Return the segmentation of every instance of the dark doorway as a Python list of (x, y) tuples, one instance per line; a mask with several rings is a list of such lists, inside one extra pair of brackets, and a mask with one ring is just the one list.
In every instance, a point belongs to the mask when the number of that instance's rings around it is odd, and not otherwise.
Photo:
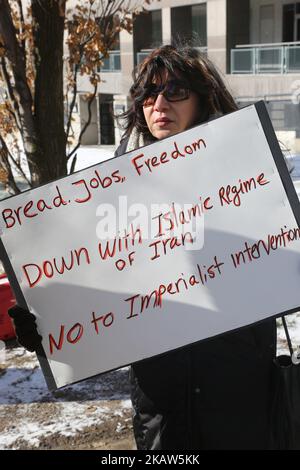
[(289, 42), (300, 41), (300, 2), (296, 2), (284, 5), (283, 6), (283, 33), (282, 42)]
[(113, 119), (113, 101), (112, 96), (106, 96), (100, 95), (99, 100), (100, 100), (99, 104), (100, 116), (100, 145), (115, 145), (114, 117)]
[(171, 26), (172, 42), (176, 44), (177, 41), (187, 41), (195, 47), (207, 47), (207, 22), (206, 3), (197, 5), (183, 6), (171, 8)]

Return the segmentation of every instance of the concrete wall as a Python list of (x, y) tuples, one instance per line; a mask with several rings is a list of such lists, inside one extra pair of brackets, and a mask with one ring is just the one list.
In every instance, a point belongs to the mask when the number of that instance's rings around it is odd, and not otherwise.
[(226, 0), (209, 0), (207, 3), (207, 40), (208, 54), (210, 58), (221, 72), (226, 73), (227, 68), (226, 61), (226, 45), (227, 41), (226, 37), (227, 31), (226, 25), (227, 19), (226, 4)]
[(261, 42), (260, 37), (260, 7), (266, 5), (274, 5), (274, 37), (273, 42), (282, 42), (282, 15), (283, 5), (293, 3), (294, 0), (250, 0), (250, 22), (251, 26), (250, 31), (250, 42), (254, 44)]
[(226, 75), (226, 80), (235, 96), (242, 97), (259, 97), (268, 96), (283, 95), (291, 97), (293, 93), (300, 92), (300, 74), (287, 74), (283, 75)]

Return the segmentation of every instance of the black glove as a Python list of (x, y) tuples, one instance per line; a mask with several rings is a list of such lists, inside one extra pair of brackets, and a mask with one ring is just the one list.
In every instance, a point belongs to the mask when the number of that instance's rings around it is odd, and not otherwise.
[(36, 351), (41, 345), (42, 338), (39, 334), (37, 330), (36, 320), (34, 315), (27, 310), (20, 307), (21, 306), (16, 305), (8, 310), (8, 314), (13, 320), (15, 330), (18, 341), (24, 348), (31, 352)]

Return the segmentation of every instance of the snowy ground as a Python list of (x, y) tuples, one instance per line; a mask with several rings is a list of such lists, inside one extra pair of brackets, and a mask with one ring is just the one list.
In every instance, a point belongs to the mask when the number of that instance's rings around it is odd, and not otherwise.
[[(300, 312), (286, 316), (286, 319), (290, 337), (294, 350), (299, 345), (300, 347)], [(289, 354), (285, 333), (283, 328), (281, 319), (277, 319), (278, 330), (277, 353), (277, 355), (284, 354)]]
[(129, 397), (128, 374), (128, 368), (124, 368), (62, 389), (52, 393), (48, 391), (40, 368), (35, 355), (27, 352), (22, 348), (10, 345), (0, 359), (0, 449), (124, 449), (134, 449), (134, 441), (132, 433), (131, 412), (131, 403)]
[[(29, 353), (11, 342), (6, 348), (5, 352), (0, 350), (0, 449), (108, 449), (126, 450), (135, 449), (135, 445), (132, 430), (132, 413), (129, 395), (128, 368), (123, 368), (116, 371), (98, 376), (52, 393), (48, 391), (40, 368), (34, 353)], [(300, 332), (300, 312), (287, 318), (293, 345), (299, 344)], [(288, 352), (283, 328), (278, 329), (278, 354), (283, 354)]]

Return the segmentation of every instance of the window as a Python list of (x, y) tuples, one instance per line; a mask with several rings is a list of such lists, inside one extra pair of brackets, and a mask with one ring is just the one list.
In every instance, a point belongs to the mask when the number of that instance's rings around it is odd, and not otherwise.
[(283, 42), (287, 42), (300, 41), (300, 2), (297, 2), (283, 5), (283, 36), (282, 38)]
[(115, 145), (115, 132), (114, 128), (113, 107), (113, 97), (110, 95), (100, 95), (99, 98), (100, 123), (100, 141), (101, 145)]
[(148, 51), (152, 49), (161, 45), (162, 41), (162, 27), (161, 10), (154, 10), (154, 11), (143, 13), (137, 16), (133, 24), (133, 28), (134, 46), (135, 56), (142, 51)]
[(196, 47), (203, 47), (207, 46), (207, 32), (206, 9), (206, 3), (190, 6), (176, 7), (171, 9), (171, 23), (172, 41), (173, 43), (179, 40), (186, 40), (191, 41), (192, 45)]

